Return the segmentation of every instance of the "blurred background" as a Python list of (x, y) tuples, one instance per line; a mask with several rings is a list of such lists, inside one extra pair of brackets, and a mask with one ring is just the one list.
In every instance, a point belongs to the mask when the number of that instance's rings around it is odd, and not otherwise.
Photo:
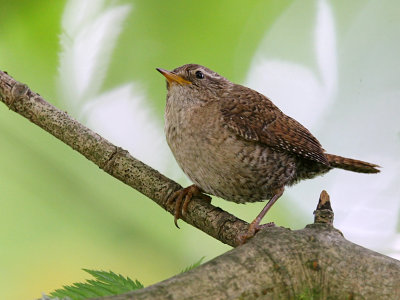
[[(288, 189), (265, 219), (298, 230), (314, 220), (312, 214), (322, 188), (329, 192), (335, 214), (335, 225), (349, 240), (393, 257), (400, 258), (399, 218), (400, 190), (400, 59), (400, 4), (396, 0), (310, 1), (259, 0), (249, 1), (165, 1), (143, 0), (119, 1), (92, 0), (46, 1), (0, 1), (0, 68), (42, 95), (45, 99), (164, 174), (184, 185), (190, 184), (178, 167), (170, 153), (163, 134), (163, 114), (166, 93), (165, 80), (154, 68), (172, 69), (185, 63), (197, 63), (207, 66), (234, 82), (247, 85), (269, 96), (276, 105), (310, 129), (328, 152), (373, 162), (383, 166), (381, 175), (364, 175), (338, 170)], [(180, 221), (180, 231), (173, 225), (173, 217), (144, 196), (114, 179), (58, 140), (0, 104), (0, 299), (32, 299), (67, 284), (89, 278), (81, 269), (111, 270), (149, 285), (174, 275), (204, 256), (206, 261), (231, 249)], [(240, 205), (214, 198), (213, 203), (250, 222), (263, 207), (264, 203)]]

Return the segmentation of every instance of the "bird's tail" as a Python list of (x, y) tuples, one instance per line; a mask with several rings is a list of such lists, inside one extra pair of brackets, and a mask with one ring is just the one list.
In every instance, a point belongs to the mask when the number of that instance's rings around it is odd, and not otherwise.
[(358, 160), (343, 157), (335, 155), (329, 154), (325, 154), (331, 167), (343, 169), (356, 172), (363, 173), (378, 173), (380, 172), (379, 167), (378, 165)]

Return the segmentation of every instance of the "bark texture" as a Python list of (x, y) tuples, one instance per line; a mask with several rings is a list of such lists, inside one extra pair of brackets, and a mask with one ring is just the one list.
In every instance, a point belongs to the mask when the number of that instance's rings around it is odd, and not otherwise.
[[(9, 108), (31, 121), (86, 157), (106, 172), (145, 195), (172, 214), (174, 213), (174, 204), (167, 205), (166, 201), (171, 194), (181, 188), (180, 185), (133, 157), (125, 150), (116, 146), (69, 116), (66, 112), (60, 110), (44, 100), (40, 95), (30, 90), (27, 85), (17, 82), (5, 72), (0, 71), (0, 100), (6, 104)], [(181, 218), (183, 220), (222, 242), (234, 247), (238, 245), (237, 236), (247, 231), (248, 223), (206, 202), (195, 198), (188, 204), (188, 213)]]
[(340, 232), (328, 224), (317, 223), (309, 225), (304, 230), (292, 231), (281, 227), (269, 228), (261, 231), (245, 245), (236, 248), (206, 263), (195, 269), (143, 289), (116, 296), (105, 297), (104, 299), (120, 300), (127, 299), (143, 300), (148, 299), (158, 300), (165, 299), (285, 299), (400, 299), (400, 262), (347, 241)]
[(247, 243), (228, 252), (197, 268), (146, 288), (121, 295), (106, 297), (102, 299), (116, 300), (135, 299), (141, 300), (152, 299), (156, 300), (195, 299), (326, 299), (400, 299), (400, 262), (394, 259), (367, 249), (346, 240), (340, 232), (332, 226), (334, 215), (331, 208), (329, 194), (323, 190), (315, 213), (314, 224), (307, 225), (305, 229), (294, 231), (280, 227), (271, 227), (261, 231)]
[[(106, 299), (400, 299), (400, 262), (347, 241), (338, 230), (333, 228), (333, 213), (330, 206), (329, 195), (323, 190), (315, 215), (315, 222), (302, 230), (294, 231), (279, 227), (267, 228), (261, 231), (244, 245), (238, 247), (197, 268), (146, 288), (121, 295), (106, 297)], [(47, 102), (39, 95), (33, 92), (25, 85), (16, 81), (4, 72), (0, 71), (0, 98), (9, 108), (25, 117), (79, 152), (108, 173), (144, 194), (171, 213), (174, 209), (173, 204), (166, 206), (166, 198), (181, 186), (129, 155), (127, 151), (119, 148), (73, 119)], [(234, 247), (238, 245), (237, 237), (247, 230), (247, 223), (208, 203), (195, 199), (188, 205), (188, 213), (183, 219), (215, 238)]]

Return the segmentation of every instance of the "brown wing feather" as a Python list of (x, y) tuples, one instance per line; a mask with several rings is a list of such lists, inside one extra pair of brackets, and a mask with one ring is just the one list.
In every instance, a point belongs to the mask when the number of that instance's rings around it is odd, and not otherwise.
[(236, 84), (233, 89), (223, 95), (220, 100), (220, 107), (224, 122), (229, 129), (239, 136), (247, 140), (262, 143), (277, 149), (294, 153), (305, 158), (329, 165), (329, 163), (319, 142), (307, 129), (298, 122), (286, 115), (275, 106), (268, 98), (257, 92), (248, 88)]

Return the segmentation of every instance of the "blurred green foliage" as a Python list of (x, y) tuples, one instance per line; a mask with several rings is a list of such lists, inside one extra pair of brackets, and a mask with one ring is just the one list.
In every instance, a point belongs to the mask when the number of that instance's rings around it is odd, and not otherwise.
[[(31, 299), (43, 292), (48, 293), (63, 285), (84, 279), (81, 268), (110, 270), (134, 278), (140, 278), (146, 286), (176, 274), (191, 262), (205, 255), (207, 260), (229, 249), (199, 231), (181, 223), (181, 230), (175, 229), (171, 216), (140, 194), (106, 174), (84, 158), (47, 133), (0, 104), (0, 245), (0, 299)], [(125, 23), (103, 89), (108, 89), (132, 80), (140, 84), (161, 120), (165, 97), (165, 83), (153, 69), (160, 66), (169, 69), (185, 63), (198, 63), (206, 65), (236, 82), (242, 81), (252, 56), (263, 34), (291, 1), (176, 1), (132, 0), (133, 10)], [(0, 68), (42, 95), (47, 100), (62, 109), (64, 105), (57, 100), (56, 84), (59, 45), (60, 23), (65, 1), (4, 1), (0, 3)], [(263, 204), (247, 208), (244, 215), (251, 219), (260, 208)]]
[[(86, 278), (81, 268), (109, 270), (133, 278), (138, 278), (147, 286), (176, 274), (186, 266), (204, 256), (208, 260), (228, 250), (226, 246), (180, 221), (181, 231), (175, 228), (172, 217), (144, 196), (113, 178), (58, 140), (0, 104), (0, 299), (31, 299)], [(315, 15), (318, 0), (304, 1), (284, 0), (222, 1), (143, 0), (119, 1), (103, 0), (109, 4), (131, 4), (132, 8), (115, 48), (102, 90), (107, 91), (132, 81), (144, 95), (156, 118), (162, 122), (165, 99), (165, 81), (154, 68), (171, 69), (186, 63), (199, 63), (207, 66), (237, 83), (243, 82), (254, 54), (262, 48), (264, 56), (316, 71), (318, 62), (314, 51)], [(385, 197), (394, 201), (383, 206), (372, 198), (370, 203), (349, 201), (345, 198), (350, 194), (342, 182), (335, 188), (343, 191), (342, 211), (353, 210), (373, 226), (377, 243), (391, 248), (395, 230), (382, 221), (383, 208), (394, 211), (398, 201), (398, 190), (397, 177), (398, 142), (390, 144), (394, 132), (398, 133), (397, 121), (399, 76), (398, 49), (398, 5), (396, 1), (328, 1), (318, 1), (330, 4), (335, 21), (337, 48), (338, 87), (336, 103), (324, 117), (325, 123), (320, 126), (322, 142), (333, 139), (329, 149), (341, 151), (345, 145), (354, 145), (355, 154), (367, 149), (386, 164), (381, 176), (376, 181)], [(60, 45), (61, 20), (66, 1), (10, 1), (0, 0), (0, 70), (6, 71), (17, 80), (27, 84), (30, 88), (61, 109), (67, 106), (56, 95)], [(282, 226), (301, 227), (313, 216), (303, 216), (299, 208), (289, 202), (279, 201), (265, 221), (273, 220)], [(264, 203), (241, 205), (213, 198), (213, 203), (248, 221), (252, 220)], [(361, 228), (357, 225), (352, 230), (362, 238), (372, 240), (366, 232), (370, 227)], [(361, 209), (367, 209), (381, 216), (372, 222)], [(388, 214), (385, 221), (395, 222)], [(382, 183), (392, 181), (388, 189)], [(358, 179), (361, 187), (366, 179)], [(342, 220), (350, 217), (342, 212)], [(268, 34), (273, 35), (267, 40), (263, 38)], [(346, 179), (351, 186), (355, 181)], [(281, 20), (291, 21), (289, 26)]]

